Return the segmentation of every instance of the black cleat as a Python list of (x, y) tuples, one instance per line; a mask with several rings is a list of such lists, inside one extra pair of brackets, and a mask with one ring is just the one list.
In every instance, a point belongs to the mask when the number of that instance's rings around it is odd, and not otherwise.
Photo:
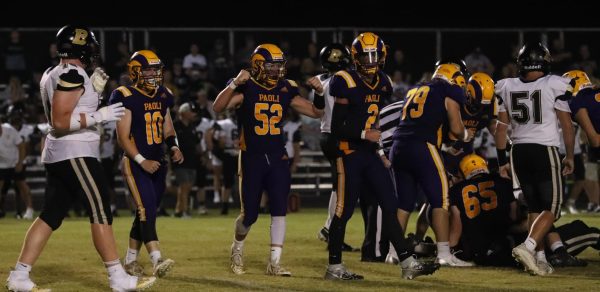
[(362, 275), (356, 274), (348, 270), (342, 265), (343, 266), (333, 269), (329, 267), (328, 268), (324, 277), (324, 279), (329, 280), (342, 280), (346, 281), (359, 280), (363, 280), (364, 278)]
[(427, 275), (433, 274), (437, 270), (438, 270), (441, 264), (421, 259), (417, 260), (414, 256), (410, 256), (401, 262), (400, 264), (402, 272), (402, 278), (405, 279), (411, 280), (417, 277)]
[(360, 252), (360, 248), (354, 248), (348, 244), (347, 243), (343, 243), (342, 246), (342, 251), (345, 252)]
[(584, 267), (588, 265), (589, 264), (585, 261), (571, 255), (566, 252), (558, 252), (548, 257), (548, 260), (552, 266), (557, 267)]

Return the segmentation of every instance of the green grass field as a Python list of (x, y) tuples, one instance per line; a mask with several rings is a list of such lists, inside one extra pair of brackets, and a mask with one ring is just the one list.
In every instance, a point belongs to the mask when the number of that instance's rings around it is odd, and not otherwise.
[[(157, 282), (149, 291), (238, 291), (242, 290), (285, 291), (391, 291), (419, 289), (431, 291), (439, 290), (476, 291), (486, 290), (545, 291), (600, 291), (600, 257), (597, 250), (588, 249), (580, 257), (589, 261), (588, 268), (564, 268), (547, 277), (534, 277), (515, 269), (479, 268), (443, 268), (431, 276), (421, 277), (411, 281), (400, 279), (399, 267), (378, 263), (360, 263), (360, 253), (344, 253), (344, 261), (350, 269), (365, 276), (365, 280), (358, 282), (331, 282), (322, 279), (327, 263), (327, 254), (324, 243), (315, 238), (326, 216), (326, 209), (304, 209), (288, 216), (286, 243), (281, 263), (293, 272), (293, 278), (276, 278), (265, 275), (266, 263), (269, 253), (269, 216), (262, 215), (252, 229), (245, 246), (245, 263), (248, 274), (237, 276), (229, 272), (229, 251), (235, 214), (227, 216), (211, 215), (186, 220), (171, 218), (159, 218), (158, 229), (163, 255), (170, 257), (177, 262), (171, 274)], [(50, 288), (54, 291), (106, 291), (108, 287), (106, 272), (99, 257), (93, 248), (87, 219), (67, 219), (53, 236), (32, 271), (32, 279), (43, 288)], [(12, 219), (1, 219), (0, 224), (0, 277), (3, 281), (14, 264), (20, 250), (22, 240), (30, 222)], [(130, 217), (117, 217), (113, 223), (120, 251), (124, 255), (131, 222)], [(348, 225), (346, 241), (358, 247), (362, 241), (363, 229), (362, 220), (357, 212)], [(600, 216), (582, 215), (583, 220), (591, 226), (600, 226)], [(147, 253), (143, 251), (140, 262), (146, 266), (146, 273), (151, 271)], [(559, 223), (571, 221), (574, 216), (564, 216)]]

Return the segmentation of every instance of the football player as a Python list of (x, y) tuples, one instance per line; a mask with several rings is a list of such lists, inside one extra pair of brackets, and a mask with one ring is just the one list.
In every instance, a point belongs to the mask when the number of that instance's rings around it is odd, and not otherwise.
[(43, 75), (40, 84), (43, 106), (50, 128), (45, 142), (41, 159), (45, 166), (48, 178), (45, 191), (45, 202), (42, 212), (29, 228), (25, 237), (22, 250), (14, 270), (10, 272), (6, 285), (9, 291), (47, 291), (36, 286), (29, 277), (32, 266), (38, 258), (54, 230), (58, 229), (67, 213), (71, 202), (79, 195), (89, 214), (93, 242), (104, 263), (108, 273), (110, 288), (116, 291), (133, 291), (154, 285), (156, 277), (140, 278), (128, 275), (120, 262), (113, 233), (108, 186), (99, 161), (100, 136), (95, 127), (105, 122), (120, 120), (124, 113), (122, 104), (118, 103), (98, 109), (99, 98), (109, 77), (98, 67), (92, 75), (88, 76), (85, 69), (94, 65), (99, 46), (92, 31), (85, 27), (67, 25), (58, 31), (56, 38), (60, 64), (47, 69)]
[(149, 50), (142, 50), (134, 53), (128, 63), (128, 73), (133, 85), (119, 87), (111, 93), (109, 104), (123, 104), (125, 108), (125, 115), (117, 124), (117, 140), (124, 153), (122, 160), (122, 167), (123, 175), (137, 208), (136, 215), (129, 234), (129, 243), (125, 263), (126, 271), (132, 275), (143, 275), (143, 267), (138, 263), (137, 259), (142, 243), (146, 247), (153, 265), (153, 276), (164, 277), (174, 264), (172, 259), (162, 257), (156, 230), (156, 221), (157, 213), (166, 185), (167, 162), (164, 158), (163, 143), (167, 146), (175, 163), (182, 163), (184, 158), (179, 148), (169, 109), (173, 106), (173, 96), (170, 90), (162, 85), (163, 77), (163, 63), (155, 53)]
[[(336, 192), (337, 188), (337, 180), (336, 159), (338, 156), (338, 142), (331, 134), (331, 119), (334, 102), (334, 97), (330, 95), (329, 86), (332, 79), (335, 73), (341, 70), (347, 69), (351, 64), (351, 57), (350, 52), (343, 44), (335, 43), (323, 47), (320, 53), (320, 58), (322, 66), (327, 72), (316, 76), (320, 81), (322, 85), (324, 94), (325, 104), (324, 114), (321, 118), (321, 124), (320, 128), (321, 132), (320, 146), (323, 153), (329, 162), (332, 181), (332, 188), (328, 208), (328, 216), (323, 226), (318, 234), (318, 238), (323, 241), (329, 242), (329, 227), (335, 212), (337, 196)], [(342, 251), (356, 251), (350, 245), (343, 243)], [(314, 89), (311, 93), (314, 97)]]
[(330, 95), (335, 98), (331, 124), (332, 135), (339, 141), (340, 156), (336, 160), (338, 181), (337, 190), (336, 211), (331, 223), (329, 233), (329, 265), (325, 275), (325, 279), (340, 280), (361, 280), (363, 276), (350, 272), (342, 263), (342, 246), (347, 222), (352, 215), (362, 186), (367, 186), (371, 192), (363, 195), (375, 197), (382, 209), (382, 218), (386, 232), (399, 255), (403, 278), (408, 279), (433, 273), (440, 266), (420, 261), (414, 258), (396, 216), (397, 210), (397, 201), (391, 175), (384, 164), (385, 156), (379, 146), (381, 133), (378, 127), (379, 112), (385, 101), (390, 98), (393, 90), (391, 79), (381, 70), (385, 63), (387, 49), (382, 39), (374, 33), (366, 32), (356, 36), (351, 48), (352, 60), (356, 69), (341, 70), (336, 73), (330, 83)]
[(440, 153), (440, 148), (443, 136), (443, 126), (447, 120), (449, 132), (455, 137), (462, 141), (469, 142), (472, 138), (474, 133), (466, 129), (462, 121), (460, 111), (466, 99), (465, 94), (467, 83), (463, 72), (457, 63), (444, 63), (438, 65), (430, 82), (421, 83), (407, 92), (403, 112), (393, 136), (394, 142), (391, 150), (390, 157), (394, 170), (399, 202), (399, 218), (403, 227), (406, 228), (410, 214), (414, 209), (416, 197), (418, 193), (418, 187), (423, 190), (433, 210), (432, 226), (436, 236), (437, 246), (437, 260), (441, 265), (458, 266), (470, 266), (471, 264), (460, 260), (450, 253), (450, 249), (448, 241), (449, 215), (448, 180)]
[(285, 235), (285, 217), (287, 210), (287, 203), (291, 182), (291, 177), (283, 130), (283, 122), (290, 106), (299, 113), (316, 119), (322, 116), (325, 105), (323, 98), (323, 87), (317, 78), (311, 78), (308, 82), (309, 86), (318, 92), (313, 104), (300, 96), (296, 82), (284, 78), (286, 71), (286, 59), (280, 48), (272, 44), (262, 44), (255, 49), (250, 58), (251, 71), (241, 70), (235, 78), (229, 81), (227, 87), (220, 92), (214, 103), (214, 110), (218, 113), (228, 109), (236, 109), (238, 121), (240, 151), (239, 158), (239, 175), (241, 211), (235, 222), (234, 238), (231, 248), (231, 269), (236, 275), (245, 273), (242, 256), (244, 241), (251, 227), (257, 220), (261, 195), (264, 189), (269, 197), (269, 208), (271, 215), (271, 252), (266, 271), (268, 275), (279, 276), (291, 276), (291, 273), (279, 264)]
[[(533, 275), (547, 275), (553, 271), (552, 266), (546, 262), (543, 239), (559, 217), (563, 190), (561, 175), (567, 175), (573, 172), (573, 164), (575, 136), (571, 120), (568, 102), (572, 94), (571, 79), (549, 75), (551, 59), (548, 49), (540, 43), (527, 43), (521, 49), (517, 58), (520, 77), (501, 79), (496, 85), (496, 93), (502, 100), (498, 118), (502, 124), (510, 124), (512, 128), (511, 137), (513, 144), (510, 153), (510, 164), (507, 159), (506, 150), (506, 126), (498, 126), (495, 137), (501, 176), (508, 177), (508, 171), (511, 167), (522, 190), (528, 206), (530, 232), (525, 241), (513, 249), (513, 256)], [(562, 129), (567, 156), (562, 161), (564, 167), (561, 174), (561, 162), (559, 158), (558, 148), (560, 144), (559, 131), (559, 122)]]

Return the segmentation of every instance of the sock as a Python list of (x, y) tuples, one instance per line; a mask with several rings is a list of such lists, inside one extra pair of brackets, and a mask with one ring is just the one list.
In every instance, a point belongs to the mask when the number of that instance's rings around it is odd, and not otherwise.
[(279, 263), (282, 251), (282, 247), (278, 246), (271, 246), (271, 250), (270, 259), (271, 263), (277, 264)]
[(550, 247), (550, 249), (554, 252), (558, 251), (556, 250), (562, 247), (564, 248), (564, 243), (563, 245), (562, 241), (557, 241), (553, 243), (552, 243)]
[(271, 245), (282, 246), (284, 242), (286, 227), (286, 225), (285, 216), (272, 216), (271, 219), (270, 233), (271, 239)]
[(541, 262), (547, 262), (546, 259), (545, 253), (542, 249), (542, 251), (537, 251), (535, 254), (536, 261)]
[(244, 245), (244, 241), (243, 240), (241, 241), (237, 241), (234, 237), (233, 244), (233, 249), (238, 251), (242, 251)]
[(31, 272), (32, 266), (21, 262), (17, 262), (15, 266), (15, 271)]
[(114, 212), (116, 209), (116, 205), (115, 204), (111, 204), (110, 206), (111, 212)]
[(110, 278), (116, 275), (126, 275), (125, 271), (123, 268), (119, 259), (118, 259), (111, 261), (107, 262), (103, 262), (107, 270), (109, 277)]
[(125, 260), (125, 264), (129, 264), (137, 260), (137, 258), (139, 251), (135, 249), (128, 248), (126, 254)]
[(343, 266), (342, 264), (329, 264), (328, 267), (329, 270), (334, 270), (340, 268), (344, 267)]
[(532, 238), (528, 236), (524, 243), (526, 248), (531, 252), (533, 253), (534, 252), (537, 245), (536, 241)]
[(451, 256), (449, 244), (449, 242), (437, 242), (437, 256), (438, 258), (447, 257)]
[(156, 250), (149, 253), (149, 256), (154, 266), (155, 265), (156, 265), (158, 261), (161, 257), (161, 252), (158, 250)]
[(324, 227), (328, 229), (331, 223), (333, 216), (334, 216), (337, 203), (337, 195), (336, 191), (332, 191), (330, 197), (328, 208), (328, 216), (325, 223)]

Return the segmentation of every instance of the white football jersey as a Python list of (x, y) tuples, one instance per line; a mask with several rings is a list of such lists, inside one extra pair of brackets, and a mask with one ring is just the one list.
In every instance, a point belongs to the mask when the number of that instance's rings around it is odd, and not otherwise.
[[(333, 106), (335, 101), (333, 96), (330, 95), (329, 90), (329, 85), (333, 75), (327, 73), (318, 75), (317, 76), (321, 82), (323, 89), (325, 100), (325, 104), (324, 113), (321, 119), (321, 124), (320, 128), (321, 132), (327, 133), (331, 133), (331, 123)], [(309, 100), (314, 100), (314, 89), (309, 94)]]
[[(46, 116), (50, 125), (52, 100), (54, 92), (58, 87), (71, 88), (82, 86), (84, 87), (84, 91), (73, 110), (73, 114), (86, 113), (91, 113), (97, 110), (99, 103), (99, 96), (95, 91), (85, 70), (82, 68), (72, 64), (60, 64), (46, 70), (40, 82), (41, 96)], [(100, 136), (98, 130), (92, 127), (75, 131), (62, 136), (57, 135), (52, 127), (50, 127), (41, 157), (43, 163), (52, 163), (78, 157), (99, 157), (99, 146)], [(74, 76), (81, 79), (75, 82), (70, 78)]]
[(24, 142), (29, 142), (31, 134), (33, 134), (34, 130), (34, 126), (29, 124), (23, 124), (21, 127), (20, 131), (19, 129), (19, 134), (22, 138)]
[(13, 126), (8, 123), (3, 123), (5, 124), (0, 125), (2, 130), (0, 134), (0, 168), (14, 168), (18, 162), (19, 154), (18, 146), (23, 142), (23, 140), (19, 133)]
[(116, 136), (116, 121), (111, 121), (99, 127), (100, 132), (102, 139), (100, 146), (100, 159), (112, 158), (115, 152)]
[(214, 121), (208, 119), (204, 117), (203, 117), (198, 125), (197, 124), (196, 130), (198, 134), (201, 146), (203, 152), (205, 152), (207, 149), (206, 143), (204, 138), (208, 129), (210, 129), (213, 125)]
[(299, 131), (302, 124), (300, 121), (294, 122), (295, 121), (290, 121), (288, 120), (285, 124), (283, 128), (284, 133), (286, 141), (285, 147), (288, 155), (290, 157), (295, 157), (296, 152), (295, 154), (294, 150), (293, 145), (295, 142), (299, 142), (301, 141), (297, 141), (299, 136), (298, 137), (296, 133)]
[(218, 138), (224, 137), (225, 143), (225, 149), (231, 149), (235, 148), (234, 140), (238, 138), (238, 129), (236, 124), (232, 120), (228, 118), (229, 119), (218, 120), (216, 123), (220, 126), (220, 130), (215, 132), (215, 139), (220, 139)]
[(531, 82), (525, 82), (518, 78), (510, 78), (499, 80), (496, 85), (496, 94), (502, 98), (503, 103), (499, 110), (501, 112), (507, 112), (511, 121), (512, 131), (511, 138), (514, 144), (531, 143), (558, 147), (560, 143), (559, 125), (555, 110), (559, 110), (565, 112), (570, 112), (568, 102), (557, 98), (572, 90), (570, 84), (570, 79), (552, 75), (548, 75)]

